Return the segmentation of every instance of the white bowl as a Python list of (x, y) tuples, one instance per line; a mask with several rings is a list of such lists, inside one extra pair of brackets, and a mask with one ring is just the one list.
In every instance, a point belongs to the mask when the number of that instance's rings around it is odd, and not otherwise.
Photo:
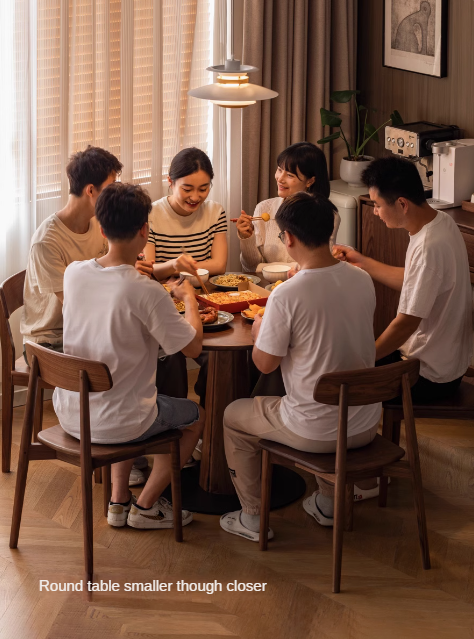
[[(201, 287), (198, 278), (187, 272), (180, 272), (180, 275), (182, 275), (191, 283), (193, 287), (197, 288)], [(209, 278), (209, 270), (200, 268), (196, 270), (198, 274), (201, 278), (202, 282), (206, 283)]]
[(262, 270), (263, 277), (270, 283), (274, 283), (280, 280), (284, 281), (288, 279), (288, 273), (291, 268), (291, 266), (287, 264), (278, 264), (272, 265), (264, 266)]

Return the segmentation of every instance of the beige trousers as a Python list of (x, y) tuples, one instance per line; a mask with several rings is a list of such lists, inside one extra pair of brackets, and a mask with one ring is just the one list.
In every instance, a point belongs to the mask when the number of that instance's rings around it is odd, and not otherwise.
[[(235, 401), (228, 406), (224, 414), (224, 441), (226, 457), (230, 473), (244, 512), (250, 514), (259, 514), (261, 501), (261, 450), (258, 444), (259, 439), (266, 439), (283, 444), (302, 451), (312, 453), (334, 453), (336, 449), (336, 440), (320, 441), (304, 438), (289, 430), (280, 418), (280, 407), (281, 397), (271, 397), (259, 396), (252, 399), (242, 399)], [(367, 431), (348, 438), (348, 448), (358, 448), (369, 444), (377, 434), (378, 424), (371, 426)], [(329, 497), (333, 497), (333, 486), (325, 482), (319, 482), (321, 493)]]

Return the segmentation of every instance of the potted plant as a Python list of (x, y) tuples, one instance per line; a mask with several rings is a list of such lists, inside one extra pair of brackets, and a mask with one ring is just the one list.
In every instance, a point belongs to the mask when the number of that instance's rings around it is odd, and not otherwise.
[(358, 90), (334, 91), (329, 98), (335, 103), (347, 103), (354, 99), (356, 114), (356, 135), (355, 144), (351, 145), (343, 132), (341, 114), (324, 108), (320, 109), (322, 125), (340, 129), (339, 130), (319, 140), (317, 144), (324, 144), (342, 137), (347, 148), (347, 156), (341, 160), (340, 174), (342, 179), (351, 186), (358, 187), (363, 185), (361, 178), (362, 172), (374, 158), (363, 154), (364, 149), (370, 140), (379, 141), (378, 130), (390, 123), (394, 126), (403, 124), (403, 120), (398, 111), (394, 110), (389, 119), (377, 128), (368, 121), (369, 108), (357, 103)]

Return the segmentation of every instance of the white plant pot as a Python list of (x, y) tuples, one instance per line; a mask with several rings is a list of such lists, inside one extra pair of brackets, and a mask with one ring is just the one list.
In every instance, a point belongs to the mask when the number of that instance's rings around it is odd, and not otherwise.
[(363, 172), (374, 159), (372, 156), (361, 156), (361, 158), (357, 161), (348, 160), (344, 158), (341, 160), (340, 171), (340, 175), (341, 179), (348, 183), (349, 186), (354, 187), (359, 187), (364, 186), (361, 177)]

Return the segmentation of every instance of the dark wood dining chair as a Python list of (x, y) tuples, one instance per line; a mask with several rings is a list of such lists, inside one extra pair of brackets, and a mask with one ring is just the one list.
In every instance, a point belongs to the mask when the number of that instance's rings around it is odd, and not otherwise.
[[(262, 450), (262, 499), (260, 525), (260, 550), (267, 550), (269, 519), (272, 464), (288, 465), (303, 469), (335, 485), (335, 497), (333, 539), (333, 592), (340, 592), (343, 532), (352, 530), (353, 493), (355, 482), (376, 477), (404, 477), (412, 480), (423, 568), (430, 569), (430, 560), (420, 465), (411, 398), (411, 386), (417, 381), (419, 374), (419, 360), (412, 360), (380, 367), (361, 370), (336, 372), (324, 375), (317, 382), (314, 392), (314, 399), (322, 404), (339, 405), (339, 416), (336, 454), (315, 454), (307, 453), (267, 440), (259, 441)], [(407, 460), (402, 460), (406, 451), (378, 434), (371, 444), (358, 449), (347, 450), (348, 406), (361, 406), (391, 399), (400, 395), (403, 399), (403, 408), (406, 427)]]
[[(30, 369), (24, 359), (23, 354), (16, 360), (15, 347), (10, 322), (10, 317), (15, 311), (23, 306), (23, 294), (26, 271), (22, 271), (6, 279), (0, 286), (0, 339), (2, 358), (2, 473), (10, 472), (11, 460), (12, 432), (14, 396), (15, 386), (28, 387)], [(37, 397), (37, 406), (35, 412), (35, 421), (33, 431), (34, 440), (37, 441), (37, 436), (41, 427), (43, 403), (44, 385), (41, 385)]]
[[(432, 420), (445, 419), (474, 421), (474, 384), (467, 379), (474, 378), (474, 367), (469, 367), (460, 385), (454, 394), (450, 398), (419, 402), (413, 402), (413, 413), (415, 418), (426, 418)], [(399, 444), (401, 423), (403, 419), (403, 407), (398, 397), (396, 401), (391, 400), (384, 402), (383, 428), (382, 432), (383, 436), (396, 444)], [(379, 505), (386, 506), (388, 490), (388, 478), (381, 478), (380, 485)]]
[[(171, 454), (171, 482), (175, 539), (178, 543), (183, 540), (181, 506), (180, 452), (179, 441), (183, 434), (178, 430), (170, 430), (151, 438), (135, 444), (99, 445), (91, 443), (89, 400), (90, 393), (108, 391), (113, 384), (108, 367), (102, 363), (61, 354), (32, 343), (26, 343), (26, 349), (31, 368), (20, 448), (10, 541), (10, 548), (17, 548), (29, 464), (29, 460), (58, 459), (81, 468), (85, 573), (86, 581), (92, 581), (93, 573), (92, 473), (95, 469), (102, 468), (104, 480), (104, 514), (107, 514), (111, 491), (111, 464), (131, 459), (147, 454)], [(80, 441), (66, 433), (59, 424), (38, 433), (38, 443), (31, 442), (37, 393), (41, 382), (55, 387), (79, 393), (80, 399)]]

